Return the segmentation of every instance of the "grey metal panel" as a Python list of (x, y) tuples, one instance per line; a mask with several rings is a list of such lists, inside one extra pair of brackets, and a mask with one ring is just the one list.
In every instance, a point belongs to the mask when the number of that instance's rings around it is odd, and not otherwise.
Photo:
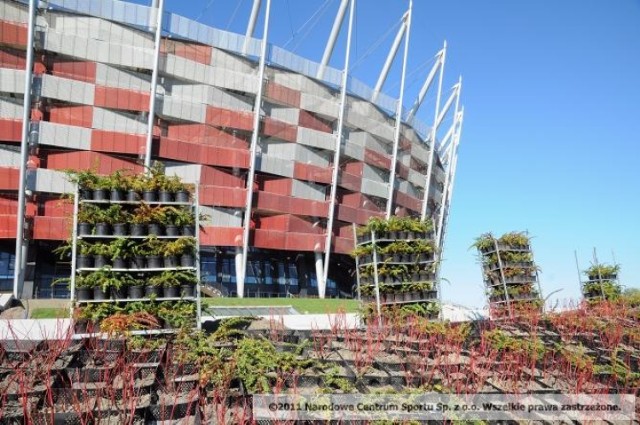
[(29, 18), (28, 10), (27, 7), (20, 4), (14, 1), (0, 0), (0, 16), (2, 16), (2, 19), (7, 21), (21, 23), (27, 23)]
[(91, 129), (43, 121), (40, 124), (40, 130), (39, 143), (45, 145), (50, 145), (79, 150), (90, 150), (91, 146)]
[(369, 179), (363, 178), (362, 181), (361, 191), (363, 194), (375, 196), (385, 199), (387, 199), (388, 193), (387, 189), (388, 185), (384, 183), (379, 182), (375, 182)]
[(37, 192), (52, 193), (72, 193), (76, 190), (74, 184), (68, 181), (64, 173), (62, 171), (39, 168), (36, 171), (35, 189)]
[(208, 220), (201, 224), (210, 225), (217, 227), (242, 227), (242, 210), (233, 208), (222, 208), (218, 207), (200, 206), (200, 212), (208, 216)]
[(273, 118), (278, 120), (289, 124), (298, 125), (299, 120), (299, 116), (300, 110), (296, 108), (285, 107), (281, 107), (273, 105), (268, 105), (264, 108), (267, 109), (267, 115)]
[(426, 179), (425, 175), (418, 172), (412, 169), (409, 169), (408, 174), (408, 181), (409, 181), (414, 185), (418, 187), (424, 188), (424, 187), (426, 183)]
[(0, 118), (5, 119), (13, 119), (22, 120), (23, 113), (23, 109), (22, 102), (16, 98), (12, 98), (0, 97)]
[(156, 97), (156, 110), (158, 115), (165, 117), (170, 117), (181, 120), (203, 123), (206, 121), (206, 106), (200, 103), (196, 103), (188, 102), (179, 98), (177, 99), (171, 96)]
[(352, 142), (348, 140), (344, 143), (343, 150), (344, 155), (353, 159), (360, 161), (364, 161), (365, 152), (364, 147)]
[(179, 165), (167, 164), (165, 171), (166, 175), (174, 176), (173, 175), (180, 177), (184, 182), (195, 184), (200, 180), (202, 165), (200, 164), (191, 164)]
[(154, 12), (150, 7), (122, 1), (106, 0), (97, 1), (79, 0), (48, 0), (48, 5), (71, 10), (84, 14), (98, 17), (135, 26), (146, 27), (150, 21), (151, 17), (155, 16)]
[(7, 145), (7, 147), (0, 145), (0, 166), (5, 167), (19, 167), (20, 163), (21, 156), (19, 151), (10, 149)]
[(133, 71), (116, 68), (116, 67), (101, 63), (97, 63), (96, 68), (96, 84), (103, 86), (120, 88), (139, 91), (150, 91), (150, 75), (139, 73)]
[(9, 93), (24, 94), (24, 71), (4, 68), (0, 68), (0, 92)]
[(293, 177), (294, 171), (294, 164), (292, 161), (284, 159), (269, 156), (269, 155), (262, 154), (262, 155), (256, 157), (256, 170), (266, 173), (287, 177)]
[(328, 99), (303, 92), (302, 91), (300, 98), (300, 108), (309, 111), (331, 118), (337, 119), (339, 112), (339, 101), (332, 99)]
[(336, 135), (311, 129), (304, 127), (298, 127), (296, 142), (299, 144), (332, 151), (335, 149), (335, 139)]
[(369, 179), (376, 182), (385, 183), (389, 180), (389, 171), (378, 168), (367, 164), (363, 164), (363, 172), (362, 177)]
[(138, 116), (131, 114), (120, 112), (116, 112), (102, 108), (94, 107), (92, 127), (97, 129), (113, 131), (136, 134), (146, 134), (147, 130), (147, 126), (145, 122), (141, 121), (144, 117), (141, 115)]
[(121, 44), (128, 44), (153, 49), (153, 40), (150, 34), (138, 31), (130, 27), (124, 26), (98, 18), (93, 17), (73, 15), (56, 13), (52, 13), (47, 16), (50, 29), (61, 33), (111, 42)]
[(92, 84), (70, 79), (44, 74), (42, 77), (42, 83), (41, 94), (43, 97), (66, 101), (72, 103), (88, 105), (94, 105), (94, 100), (95, 86)]
[(291, 193), (294, 197), (313, 200), (318, 201), (325, 201), (327, 196), (326, 193), (327, 186), (299, 180), (294, 179), (292, 183), (292, 189)]

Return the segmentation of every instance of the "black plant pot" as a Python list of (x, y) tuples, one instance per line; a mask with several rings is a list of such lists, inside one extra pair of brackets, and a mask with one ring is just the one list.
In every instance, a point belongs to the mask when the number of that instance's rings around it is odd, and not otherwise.
[(77, 261), (76, 267), (80, 269), (83, 268), (92, 268), (93, 266), (93, 257), (89, 255), (78, 254), (77, 256), (76, 263)]
[(115, 223), (113, 226), (113, 235), (116, 236), (124, 236), (128, 235), (128, 224), (126, 223)]
[(130, 268), (135, 269), (144, 269), (145, 267), (145, 263), (146, 257), (142, 256), (134, 256), (130, 261)]
[(102, 255), (95, 255), (94, 258), (94, 267), (96, 268), (100, 268), (105, 266), (109, 264), (108, 259), (106, 256)]
[(97, 223), (95, 227), (95, 234), (99, 236), (103, 236), (110, 235), (110, 228), (109, 224), (105, 223)]
[(132, 236), (146, 236), (147, 234), (147, 226), (144, 224), (131, 224), (131, 229), (130, 227), (131, 235)]
[(132, 299), (136, 299), (143, 298), (145, 293), (145, 287), (141, 285), (137, 286), (132, 286), (128, 287), (128, 298)]
[(128, 267), (128, 261), (122, 258), (116, 258), (114, 259), (113, 260), (113, 268), (116, 269), (127, 269)]
[(124, 191), (123, 191), (119, 189), (112, 189), (110, 193), (110, 201), (115, 201), (117, 202), (124, 201), (125, 198)]
[(165, 232), (167, 236), (181, 236), (180, 233), (180, 229), (175, 225), (166, 225), (165, 228)]
[(80, 189), (79, 194), (80, 199), (85, 200), (92, 200), (93, 198), (93, 190), (89, 189)]
[(194, 237), (195, 235), (195, 226), (189, 225), (182, 227), (182, 236), (189, 236)]
[(78, 301), (89, 300), (93, 299), (93, 292), (94, 294), (93, 288), (82, 287), (78, 288), (77, 287), (76, 296)]
[(159, 193), (159, 201), (162, 202), (173, 202), (174, 196), (173, 198), (173, 193), (164, 190), (160, 190)]
[(152, 223), (148, 225), (148, 233), (151, 235), (161, 236), (162, 234), (162, 227), (160, 224), (154, 223)]
[(94, 189), (93, 192), (93, 200), (96, 201), (107, 201), (109, 198), (109, 194), (107, 190), (105, 189)]
[(164, 267), (167, 268), (171, 268), (178, 267), (178, 258), (175, 256), (165, 256), (164, 259)]
[(82, 236), (87, 235), (91, 235), (92, 231), (92, 225), (89, 223), (78, 223), (78, 235)]
[(163, 288), (163, 297), (168, 298), (175, 298), (179, 297), (180, 292), (180, 288), (177, 286), (166, 286), (164, 287)]
[(153, 255), (154, 256), (147, 256), (147, 268), (154, 269), (159, 268), (163, 268), (164, 263), (162, 257)]
[(194, 255), (186, 254), (180, 257), (180, 266), (183, 267), (194, 267), (195, 263)]
[(180, 288), (180, 293), (181, 297), (194, 297), (195, 295), (195, 289), (194, 285), (190, 284), (185, 284), (187, 285), (181, 285)]
[(188, 191), (182, 190), (175, 193), (175, 200), (176, 202), (187, 203), (190, 201), (190, 194)]
[(145, 291), (145, 296), (148, 297), (153, 297), (151, 296), (160, 297), (162, 294), (162, 287), (156, 286), (148, 285), (144, 287)]
[(95, 287), (94, 286), (93, 291), (94, 300), (105, 300), (109, 298), (109, 288), (105, 291), (103, 291), (103, 289), (99, 287)]
[(128, 190), (127, 192), (126, 199), (127, 201), (132, 202), (136, 202), (140, 201), (141, 198), (140, 193), (134, 190)]
[(158, 194), (157, 191), (153, 191), (145, 190), (143, 193), (143, 200), (146, 202), (157, 202), (158, 198)]
[(110, 292), (111, 298), (112, 299), (114, 300), (119, 299), (125, 299), (127, 294), (125, 288), (117, 288), (113, 287)]

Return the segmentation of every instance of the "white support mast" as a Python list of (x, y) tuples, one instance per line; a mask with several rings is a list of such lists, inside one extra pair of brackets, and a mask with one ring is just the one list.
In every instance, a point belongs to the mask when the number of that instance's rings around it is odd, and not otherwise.
[(407, 121), (411, 122), (418, 110), (422, 104), (427, 93), (434, 79), (436, 74), (440, 67), (444, 65), (444, 61), (446, 53), (446, 40), (443, 49), (436, 55), (437, 59), (426, 79), (414, 103), (407, 116)]
[(258, 15), (260, 8), (261, 4), (261, 0), (254, 0), (248, 24), (242, 49), (242, 54), (245, 55), (247, 54), (249, 44), (252, 37), (254, 33)]
[(452, 153), (451, 162), (447, 176), (448, 180), (445, 184), (442, 206), (438, 225), (436, 229), (436, 241), (441, 252), (443, 248), (445, 232), (448, 221), (448, 217), (455, 178), (457, 163), (459, 142), (461, 137), (464, 114), (464, 107), (458, 114), (456, 119), (457, 124), (452, 146)]
[(394, 141), (391, 164), (386, 211), (386, 219), (389, 219), (392, 213), (396, 174), (398, 149), (402, 125), (402, 114), (404, 93), (407, 62), (412, 16), (412, 9), (413, 1), (409, 0), (409, 8), (407, 12), (405, 42), (401, 74), (400, 91), (397, 104)]
[(402, 39), (408, 28), (408, 21), (410, 13), (408, 10), (403, 16), (401, 25), (397, 33), (384, 64), (375, 86), (373, 91), (372, 102), (375, 103), (385, 82), (392, 64), (397, 54)]
[[(437, 147), (437, 131), (442, 122), (445, 115), (441, 113), (438, 113), (438, 108), (436, 108), (434, 123), (430, 138), (431, 144), (430, 149), (430, 153), (427, 170), (422, 209), (421, 219), (424, 220), (427, 218), (427, 209), (430, 192), (434, 158)], [(451, 106), (454, 100), (458, 98), (460, 90), (460, 85), (459, 83), (453, 86), (453, 90), (442, 111), (443, 112), (447, 112)]]
[(321, 60), (317, 73), (316, 78), (321, 80), (323, 79), (325, 70), (332, 55), (335, 45), (344, 17), (349, 0), (342, 0), (332, 27), (332, 29)]
[(350, 59), (351, 40), (355, 5), (356, 0), (350, 0), (350, 6), (344, 66), (342, 76), (342, 83), (340, 97), (340, 106), (336, 136), (332, 175), (332, 181), (330, 195), (330, 200), (326, 230), (323, 274), (317, 278), (318, 282), (318, 290), (320, 298), (325, 298), (330, 261), (333, 227), (337, 193), (337, 187), (339, 175), (341, 151), (343, 137), (344, 119), (346, 104), (348, 74)]
[(151, 165), (152, 153), (153, 128), (155, 113), (158, 74), (161, 41), (162, 27), (162, 21), (164, 6), (164, 0), (159, 0), (156, 15), (154, 48), (153, 67), (152, 71), (151, 88), (149, 102), (149, 107), (147, 127), (146, 142), (144, 165), (148, 173), (148, 171)]
[(34, 52), (34, 36), (36, 13), (36, 0), (29, 0), (29, 11), (25, 71), (23, 105), (23, 117), (21, 139), (21, 149), (18, 196), (18, 205), (16, 225), (16, 239), (13, 292), (14, 299), (22, 296), (26, 258), (26, 242), (24, 237), (25, 223), (26, 191), (26, 183), (27, 163), (29, 152), (29, 134), (31, 110), (31, 97), (33, 74)]
[(260, 114), (262, 103), (262, 99), (268, 36), (271, 0), (266, 0), (266, 7), (260, 57), (258, 69), (258, 80), (257, 92), (254, 105), (254, 110), (253, 131), (251, 139), (249, 165), (246, 187), (246, 200), (243, 227), (242, 250), (239, 269), (236, 269), (237, 283), (237, 294), (239, 298), (244, 298), (244, 287), (246, 272), (247, 259), (253, 197), (253, 189), (255, 177), (256, 155), (260, 126)]

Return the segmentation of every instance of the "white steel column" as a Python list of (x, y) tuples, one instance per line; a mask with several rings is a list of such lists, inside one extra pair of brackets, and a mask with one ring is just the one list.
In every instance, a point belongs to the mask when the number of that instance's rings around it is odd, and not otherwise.
[(250, 41), (253, 36), (257, 20), (257, 18), (260, 8), (261, 4), (261, 0), (254, 0), (247, 28), (243, 45), (242, 50), (242, 54), (246, 55)]
[(412, 0), (410, 0), (407, 21), (407, 26), (405, 38), (404, 53), (401, 74), (400, 91), (397, 105), (394, 142), (391, 165), (389, 184), (388, 197), (386, 209), (386, 219), (389, 219), (392, 213), (397, 163), (398, 148), (402, 125), (402, 119), (403, 101), (405, 84), (406, 70), (412, 15)]
[(438, 85), (436, 97), (436, 102), (434, 112), (434, 120), (431, 131), (430, 138), (430, 150), (427, 168), (427, 172), (424, 190), (424, 197), (422, 206), (421, 217), (422, 221), (426, 220), (428, 202), (430, 193), (431, 177), (433, 170), (433, 163), (437, 142), (437, 130), (439, 126), (437, 121), (439, 116), (443, 80), (443, 76), (446, 59), (446, 40), (442, 51), (441, 62)]
[(459, 110), (460, 92), (462, 84), (462, 79), (460, 76), (458, 84), (458, 95), (456, 98), (454, 113), (454, 127), (458, 123), (454, 132), (451, 149), (449, 157), (449, 162), (442, 193), (442, 199), (440, 205), (440, 209), (437, 226), (435, 229), (436, 235), (436, 242), (439, 242), (439, 237), (441, 233), (441, 228), (445, 213), (448, 189), (451, 178), (454, 165), (454, 160), (457, 150), (459, 135)]
[(23, 116), (21, 140), (21, 150), (19, 180), (17, 220), (16, 229), (16, 240), (13, 293), (14, 298), (19, 298), (22, 294), (22, 290), (24, 282), (24, 267), (26, 260), (26, 248), (23, 253), (25, 222), (26, 188), (26, 170), (29, 151), (29, 135), (31, 108), (31, 97), (34, 55), (34, 34), (36, 3), (37, 0), (29, 0), (29, 12), (27, 41), (23, 104)]
[(446, 50), (446, 40), (445, 43), (444, 48), (436, 55), (437, 57), (436, 63), (435, 63), (427, 77), (412, 107), (407, 116), (407, 122), (411, 121), (417, 112), (423, 101), (435, 77), (436, 73), (444, 63), (444, 57)]
[(448, 221), (448, 217), (455, 177), (457, 164), (459, 142), (461, 137), (464, 114), (464, 108), (463, 108), (457, 115), (457, 128), (453, 142), (452, 150), (452, 157), (448, 175), (447, 176), (449, 181), (445, 183), (445, 190), (443, 202), (443, 209), (440, 214), (438, 226), (436, 229), (436, 241), (441, 250), (444, 242), (445, 229)]
[[(320, 286), (320, 278), (318, 278), (319, 292), (319, 297), (324, 299), (328, 275), (330, 260), (333, 227), (335, 211), (339, 173), (342, 141), (343, 137), (344, 119), (346, 104), (346, 100), (350, 54), (353, 21), (355, 5), (355, 0), (351, 0), (350, 7), (347, 37), (347, 43), (345, 51), (345, 60), (342, 78), (342, 84), (340, 98), (340, 107), (333, 162), (332, 179), (330, 194), (330, 200), (326, 230), (324, 269), (322, 275), (322, 289)], [(318, 253), (316, 253), (316, 262), (318, 259)]]
[(260, 126), (260, 114), (262, 103), (263, 86), (267, 47), (271, 0), (266, 0), (266, 6), (262, 42), (258, 70), (258, 84), (254, 107), (253, 133), (252, 133), (250, 149), (250, 160), (246, 188), (246, 200), (243, 227), (243, 231), (241, 267), (236, 269), (237, 277), (237, 290), (239, 299), (244, 297), (244, 282), (246, 274), (247, 257), (251, 218), (253, 194), (253, 188), (255, 177), (256, 155)]
[(372, 97), (371, 101), (375, 103), (385, 81), (388, 75), (388, 73), (397, 53), (399, 46), (403, 36), (408, 29), (407, 20), (409, 17), (409, 12), (406, 12), (403, 16), (401, 25), (394, 40), (384, 64), (376, 84), (374, 88)]
[(164, 7), (164, 0), (159, 0), (158, 4), (156, 20), (153, 66), (151, 84), (151, 90), (150, 94), (146, 141), (145, 158), (144, 164), (147, 172), (151, 166), (152, 152), (153, 128), (155, 113), (157, 86), (159, 61), (162, 29), (162, 19)]
[(236, 289), (238, 293), (244, 294), (244, 283), (245, 269), (243, 269), (243, 254), (242, 247), (235, 247), (235, 256), (236, 282)]
[(314, 252), (314, 258), (316, 277), (318, 288), (318, 294), (319, 298), (325, 298), (326, 290), (326, 279), (324, 278), (324, 274), (323, 259), (322, 252)]
[(333, 51), (344, 17), (347, 5), (349, 2), (349, 0), (342, 0), (340, 6), (333, 24), (331, 32), (321, 61), (317, 73), (316, 78), (322, 80), (324, 75), (325, 70)]

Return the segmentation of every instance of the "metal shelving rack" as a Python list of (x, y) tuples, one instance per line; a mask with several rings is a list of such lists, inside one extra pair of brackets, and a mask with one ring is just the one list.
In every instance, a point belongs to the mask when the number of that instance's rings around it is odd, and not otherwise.
[[(440, 296), (436, 280), (436, 274), (434, 270), (430, 274), (433, 287), (429, 292), (435, 292), (436, 296), (434, 297), (406, 300), (382, 301), (380, 293), (380, 283), (379, 265), (383, 264), (392, 265), (403, 265), (420, 264), (425, 265), (429, 264), (434, 265), (435, 261), (433, 254), (428, 260), (416, 261), (381, 261), (381, 255), (378, 251), (381, 243), (383, 245), (395, 242), (405, 241), (410, 243), (419, 239), (417, 238), (397, 239), (382, 237), (378, 238), (375, 231), (371, 231), (368, 235), (370, 239), (358, 240), (355, 223), (353, 226), (353, 232), (356, 249), (359, 246), (372, 245), (371, 261), (364, 261), (364, 256), (355, 256), (356, 273), (357, 283), (357, 296), (359, 301), (364, 302), (362, 298), (362, 288), (365, 286), (373, 286), (375, 296), (376, 312), (377, 312), (379, 325), (381, 325), (382, 309), (383, 306), (424, 303), (435, 303), (441, 308)], [(361, 268), (368, 265), (373, 266), (373, 283), (362, 283)], [(412, 284), (415, 281), (409, 280), (383, 283), (386, 285), (400, 286)], [(442, 317), (439, 313), (438, 317)]]
[[(490, 308), (490, 312), (493, 319), (505, 317), (499, 314), (495, 315), (493, 314), (503, 312), (505, 305), (509, 317), (513, 317), (515, 313), (513, 306), (534, 302), (542, 304), (542, 292), (539, 277), (538, 270), (533, 259), (533, 252), (530, 245), (523, 247), (510, 246), (505, 244), (501, 244), (497, 239), (492, 236), (493, 248), (479, 252), (482, 259), (481, 264), (484, 284), (487, 290), (492, 291), (499, 286), (504, 292), (503, 299), (492, 299), (491, 294), (487, 294)], [(516, 263), (510, 263), (503, 261), (502, 253), (527, 253), (531, 255), (531, 261)], [(532, 290), (523, 297), (521, 296), (516, 297), (510, 294), (508, 290), (523, 286), (528, 284), (535, 285), (537, 290), (537, 297)], [(517, 278), (505, 276), (505, 268), (518, 268), (525, 269), (525, 273)], [(493, 254), (496, 255), (497, 264), (492, 266), (487, 264), (483, 261)], [(497, 282), (493, 278), (498, 271), (498, 277)]]
[[(585, 301), (607, 300), (606, 294), (604, 289), (604, 285), (610, 283), (620, 288), (621, 287), (618, 274), (603, 276), (598, 270), (598, 277), (595, 279), (582, 280), (581, 276), (582, 276), (581, 270), (578, 261), (577, 252), (574, 252), (578, 274), (581, 293)], [(592, 284), (597, 284), (600, 290), (600, 295), (588, 295), (591, 293), (586, 291), (585, 286)], [(593, 256), (593, 265), (600, 266), (605, 265), (598, 260), (596, 251), (594, 247)]]
[[(196, 303), (196, 322), (194, 328), (201, 329), (201, 301), (200, 278), (200, 238), (199, 231), (200, 225), (199, 220), (200, 216), (198, 194), (198, 183), (196, 183), (192, 202), (168, 202), (124, 201), (96, 200), (80, 200), (80, 188), (76, 186), (74, 201), (72, 238), (72, 250), (70, 289), (70, 317), (73, 317), (74, 308), (78, 305), (86, 305), (98, 303), (123, 303), (151, 301), (161, 302), (166, 301), (190, 301)], [(78, 235), (78, 211), (82, 203), (108, 206), (113, 204), (132, 205), (146, 204), (152, 206), (179, 206), (191, 208), (195, 217), (195, 232), (196, 246), (194, 254), (194, 267), (188, 267), (134, 268), (121, 269), (117, 268), (110, 268), (112, 272), (135, 273), (143, 274), (171, 270), (181, 271), (188, 270), (195, 272), (198, 283), (194, 286), (194, 297), (162, 297), (124, 298), (97, 300), (76, 300), (76, 277), (78, 273), (90, 272), (100, 270), (100, 268), (77, 268), (77, 246), (79, 240), (106, 240), (124, 237), (140, 241), (144, 240), (147, 236), (139, 236), (127, 235), (123, 236), (109, 235)], [(151, 330), (134, 330), (129, 333), (140, 335), (149, 335), (175, 333), (175, 329), (153, 329)], [(177, 239), (185, 236), (157, 236), (158, 239)], [(99, 335), (100, 331), (92, 334), (77, 334), (77, 336)]]

